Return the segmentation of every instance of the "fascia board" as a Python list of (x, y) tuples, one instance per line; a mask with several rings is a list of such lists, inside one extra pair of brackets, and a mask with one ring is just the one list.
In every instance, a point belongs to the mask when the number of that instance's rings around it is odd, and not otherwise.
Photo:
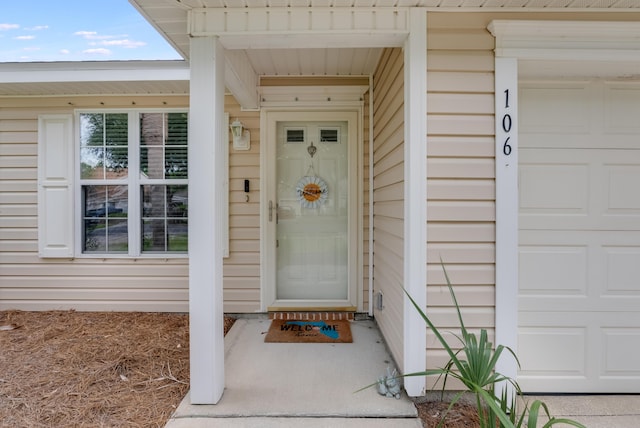
[(148, 81), (188, 81), (190, 77), (190, 70), (187, 63), (173, 62), (173, 66), (168, 67), (166, 62), (155, 63), (133, 62), (122, 62), (88, 63), (79, 62), (75, 63), (22, 63), (0, 64), (0, 83), (25, 83), (70, 82), (93, 82)]
[(496, 39), (496, 57), (515, 57), (520, 59), (579, 60), (591, 60), (614, 61), (632, 58), (640, 53), (640, 22), (605, 22), (583, 21), (536, 21), (496, 20), (491, 22), (488, 28), (491, 33)]

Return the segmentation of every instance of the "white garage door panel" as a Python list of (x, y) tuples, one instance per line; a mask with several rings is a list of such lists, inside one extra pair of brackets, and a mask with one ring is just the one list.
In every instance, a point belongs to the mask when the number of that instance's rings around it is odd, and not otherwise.
[(640, 228), (640, 150), (564, 149), (521, 149), (519, 169), (520, 209), (520, 230), (636, 230)]
[[(571, 327), (558, 328), (556, 324), (555, 326), (544, 326), (521, 328), (518, 337), (519, 360), (523, 368), (519, 374), (519, 380), (524, 377), (533, 375), (573, 377), (581, 379), (585, 378), (586, 368), (586, 352), (572, 352), (576, 350), (586, 350), (586, 329), (582, 327), (569, 328)], [(540, 349), (544, 349), (545, 353), (540, 353)]]
[(589, 164), (534, 164), (520, 164), (520, 187), (522, 195), (520, 199), (520, 212), (523, 217), (530, 213), (538, 217), (540, 214), (584, 217), (587, 213), (588, 208), (589, 174)]
[[(630, 216), (636, 218), (640, 212), (640, 191), (638, 191), (640, 182), (640, 166), (637, 164), (626, 164), (628, 165), (608, 163), (604, 165), (605, 192), (609, 195), (608, 204), (603, 215), (618, 216)], [(632, 159), (638, 155), (639, 151), (626, 151), (625, 155)]]
[(640, 122), (638, 119), (640, 116), (640, 105), (638, 101), (640, 98), (640, 88), (637, 83), (633, 82), (626, 84), (620, 82), (605, 84), (605, 112), (604, 131), (608, 134), (620, 134), (624, 133), (631, 134), (636, 134), (640, 132)]
[(532, 245), (526, 246), (521, 245), (519, 252), (519, 269), (521, 278), (519, 285), (520, 306), (523, 310), (532, 298), (539, 299), (547, 297), (553, 299), (558, 296), (586, 296), (586, 280), (588, 276), (588, 249), (584, 246), (550, 246), (544, 245), (536, 246)]
[(640, 328), (624, 328), (606, 327), (601, 329), (603, 347), (602, 348), (603, 354), (602, 375), (606, 377), (619, 377), (634, 376), (640, 379), (640, 366), (635, 359), (628, 358), (629, 355), (637, 355), (640, 344)]
[(518, 355), (522, 363), (518, 381), (525, 392), (567, 392), (640, 393), (640, 82), (581, 82), (530, 83), (520, 90), (519, 241)]
[(544, 312), (570, 309), (580, 311), (638, 311), (640, 307), (640, 231), (565, 231), (561, 233), (557, 231), (520, 231), (519, 264), (519, 310)]
[(529, 312), (520, 312), (520, 319), (531, 326), (519, 328), (518, 343), (519, 357), (522, 369), (519, 371), (518, 380), (530, 392), (558, 392), (556, 385), (562, 385), (562, 392), (583, 392), (587, 391), (610, 392), (637, 392), (640, 379), (640, 365), (636, 357), (640, 344), (640, 328), (625, 327), (630, 323), (640, 326), (640, 318), (637, 313), (621, 313), (564, 311), (546, 313), (542, 321), (537, 314)]
[[(590, 102), (589, 104), (591, 90), (586, 83), (567, 84), (563, 85), (551, 83), (534, 87), (521, 87), (519, 91), (520, 100), (527, 100), (527, 103), (520, 103), (519, 108), (520, 119), (519, 123), (520, 131), (526, 134), (587, 134), (589, 130)], [(539, 144), (546, 144), (542, 140)]]

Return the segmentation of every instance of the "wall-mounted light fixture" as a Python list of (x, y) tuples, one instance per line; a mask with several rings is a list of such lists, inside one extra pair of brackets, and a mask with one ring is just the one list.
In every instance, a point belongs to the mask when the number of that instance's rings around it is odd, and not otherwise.
[(250, 134), (249, 130), (245, 129), (242, 123), (237, 119), (230, 125), (230, 127), (233, 139), (233, 148), (236, 150), (250, 150)]

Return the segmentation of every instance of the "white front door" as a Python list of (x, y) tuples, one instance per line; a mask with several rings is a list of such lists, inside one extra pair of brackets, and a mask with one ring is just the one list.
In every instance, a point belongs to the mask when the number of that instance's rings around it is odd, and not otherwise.
[(266, 252), (267, 256), (267, 305), (269, 309), (341, 308), (357, 306), (357, 271), (358, 249), (356, 224), (359, 198), (357, 192), (357, 139), (356, 116), (352, 114), (325, 112), (303, 113), (302, 112), (270, 113), (268, 129), (268, 187)]

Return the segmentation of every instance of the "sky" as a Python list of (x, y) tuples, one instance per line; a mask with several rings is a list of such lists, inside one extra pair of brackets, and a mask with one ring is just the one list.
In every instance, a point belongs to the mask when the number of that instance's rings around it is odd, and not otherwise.
[(0, 62), (75, 61), (133, 60), (169, 60), (182, 58), (127, 0), (0, 0)]

